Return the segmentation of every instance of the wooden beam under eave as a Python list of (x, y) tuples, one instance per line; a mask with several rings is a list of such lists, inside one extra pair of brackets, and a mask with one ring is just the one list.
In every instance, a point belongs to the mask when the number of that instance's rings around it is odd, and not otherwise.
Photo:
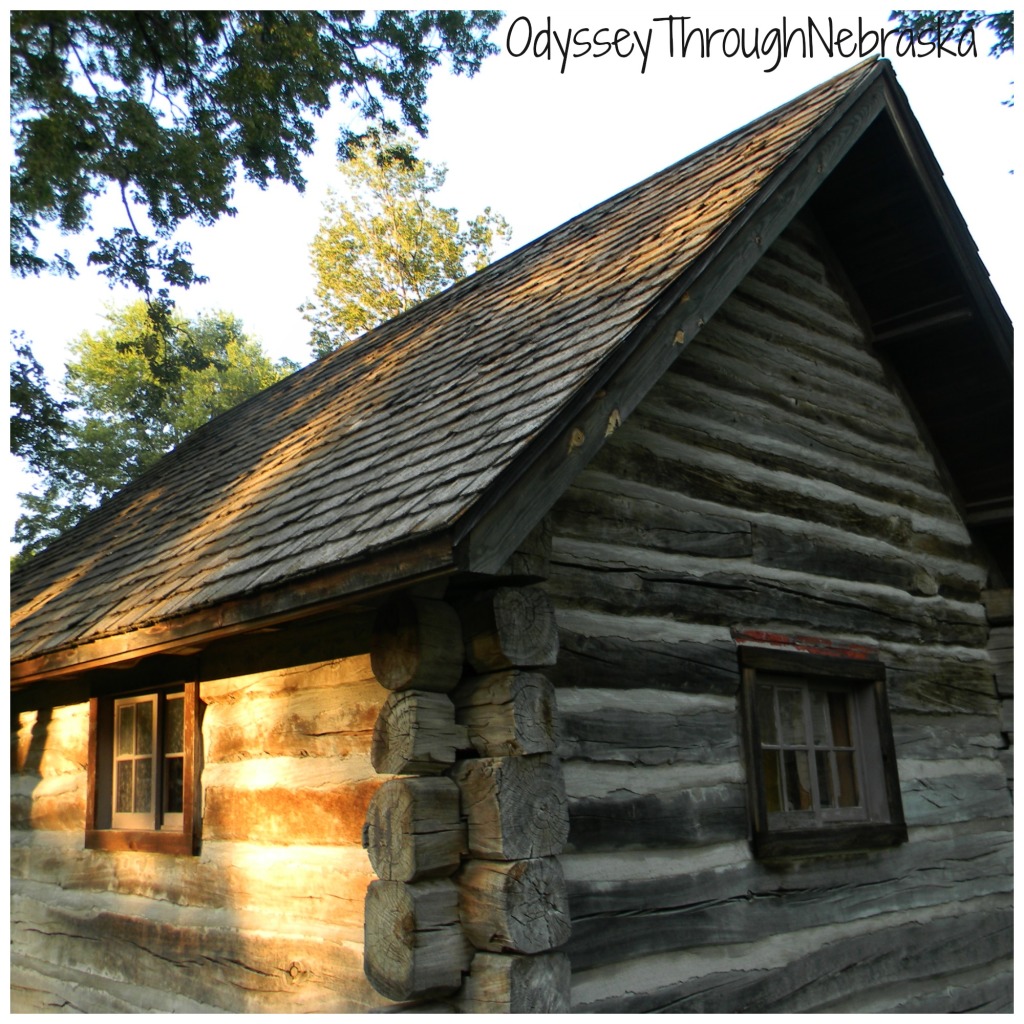
[(900, 317), (895, 326), (887, 327), (881, 323), (873, 325), (872, 337), (875, 345), (886, 345), (900, 342), (927, 332), (968, 323), (974, 319), (972, 310), (965, 305), (939, 313), (921, 316), (913, 313), (905, 317)]
[(282, 585), (266, 591), (111, 636), (101, 637), (12, 662), (9, 670), (12, 690), (45, 680), (64, 679), (81, 672), (159, 654), (171, 654), (186, 650), (191, 653), (213, 641), (329, 612), (351, 608), (354, 600), (380, 596), (391, 590), (452, 573), (456, 568), (451, 538), (446, 533), (397, 550), (385, 552), (357, 564)]
[(1012, 494), (995, 499), (991, 499), (983, 502), (967, 503), (965, 510), (965, 521), (968, 526), (987, 525), (997, 523), (1013, 523), (1013, 499)]

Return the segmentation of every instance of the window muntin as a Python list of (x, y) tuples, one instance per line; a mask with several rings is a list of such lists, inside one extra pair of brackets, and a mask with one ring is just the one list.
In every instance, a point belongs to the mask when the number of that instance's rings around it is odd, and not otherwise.
[(833, 686), (807, 684), (798, 677), (776, 676), (773, 681), (757, 683), (756, 697), (766, 809), (769, 815), (797, 815), (817, 821), (864, 819), (860, 778), (861, 757), (851, 694)]

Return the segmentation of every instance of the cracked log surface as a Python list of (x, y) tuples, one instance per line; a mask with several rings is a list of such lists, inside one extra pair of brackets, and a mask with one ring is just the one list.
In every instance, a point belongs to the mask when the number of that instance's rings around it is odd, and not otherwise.
[(374, 880), (367, 889), (365, 909), (365, 971), (375, 989), (395, 1001), (449, 994), (460, 988), (463, 971), (468, 968), (472, 953), (459, 922), (457, 889), (451, 881), (442, 879), (409, 884), (396, 881)]
[[(546, 517), (551, 533), (549, 592), (559, 628), (560, 658), (552, 670), (570, 824), (565, 870), (573, 929), (565, 947), (573, 970), (572, 1010), (583, 1012), (1005, 1009), (1009, 1000), (1012, 806), (1006, 785), (1000, 697), (1007, 692), (1005, 624), (981, 603), (988, 573), (900, 394), (869, 345), (812, 234), (799, 227), (778, 241)], [(751, 631), (867, 645), (884, 661), (909, 843), (891, 850), (761, 864), (749, 853), (746, 780), (738, 714), (736, 634)]]
[(423, 778), (391, 779), (377, 791), (369, 807), (363, 837), (363, 843), (374, 871), (380, 879), (411, 882), (427, 878), (448, 876), (456, 871), (466, 847), (466, 827), (459, 814), (459, 789), (450, 778)]
[(459, 910), (465, 934), (477, 949), (494, 952), (541, 953), (562, 945), (569, 937), (570, 927), (564, 875), (556, 857), (547, 857), (509, 862), (474, 860), (465, 862), (455, 880), (459, 893)]
[(367, 651), (369, 621), (363, 639), (336, 636), (331, 622), (289, 644), (269, 636), (204, 657), (201, 678), (205, 763), (201, 778), (204, 812), (202, 851), (197, 857), (84, 850), (83, 843), (88, 707), (84, 704), (12, 715), (11, 968), (13, 1009), (47, 1012), (365, 1012), (389, 1005), (366, 981), (362, 964), (364, 896), (373, 872), (360, 840), (370, 798), (387, 779), (374, 773), (369, 757), (373, 726), (387, 694), (374, 680)]

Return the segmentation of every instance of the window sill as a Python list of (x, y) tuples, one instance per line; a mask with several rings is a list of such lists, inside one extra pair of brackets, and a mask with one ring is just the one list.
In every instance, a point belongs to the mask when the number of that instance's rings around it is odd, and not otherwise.
[(95, 850), (111, 852), (120, 851), (130, 851), (184, 855), (193, 855), (196, 851), (193, 847), (193, 836), (182, 832), (173, 832), (130, 830), (105, 830), (87, 829), (85, 833), (85, 848)]
[(908, 837), (905, 823), (859, 823), (854, 825), (800, 830), (788, 830), (753, 836), (754, 853), (761, 859), (853, 852), (863, 850), (888, 848), (906, 842)]

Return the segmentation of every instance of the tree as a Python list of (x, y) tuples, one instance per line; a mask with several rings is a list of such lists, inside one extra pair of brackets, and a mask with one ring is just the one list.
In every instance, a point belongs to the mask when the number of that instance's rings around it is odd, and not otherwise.
[(315, 300), (302, 307), (305, 317), (312, 325), (310, 344), (319, 357), (490, 263), (497, 242), (510, 239), (509, 225), (489, 208), (461, 226), (457, 209), (438, 207), (430, 198), (444, 185), (447, 169), (420, 160), (409, 137), (376, 134), (351, 159), (338, 165), (345, 184), (340, 191), (330, 190), (321, 225), (311, 245), (311, 263), (316, 276)]
[(312, 119), (329, 109), (333, 93), (356, 110), (357, 126), (342, 130), (338, 152), (344, 157), (367, 125), (393, 124), (393, 114), (422, 135), (426, 129), (426, 84), (445, 58), (455, 73), (475, 74), (484, 58), (497, 50), (487, 39), (501, 12), (485, 11), (340, 11), (86, 11), (16, 10), (11, 12), (11, 113), (14, 156), (11, 177), (11, 267), (22, 276), (48, 269), (74, 274), (78, 271), (68, 254), (40, 255), (37, 234), (43, 222), (55, 222), (65, 234), (89, 230), (92, 201), (110, 187), (121, 198), (126, 223), (96, 241), (88, 260), (113, 282), (127, 283), (150, 297), (153, 274), (165, 284), (186, 287), (202, 279), (190, 263), (188, 243), (173, 238), (184, 220), (208, 224), (235, 212), (231, 204), (237, 169), (262, 187), (275, 179), (304, 188), (300, 159), (311, 152), (315, 133)]
[(74, 344), (63, 382), (67, 400), (60, 404), (63, 421), (37, 441), (30, 434), (20, 446), (20, 453), (42, 477), (39, 492), (18, 495), (24, 511), (16, 523), (14, 540), (23, 544), (23, 555), (32, 555), (79, 520), (86, 511), (139, 475), (198, 426), (278, 380), (298, 367), (287, 359), (274, 364), (258, 344), (244, 334), (241, 323), (228, 313), (203, 315), (190, 322), (171, 313), (167, 333), (154, 332), (146, 302), (140, 301), (107, 313), (108, 327), (96, 333), (84, 333)]
[(32, 353), (31, 348), (23, 333), (11, 331), (11, 344), (14, 354), (10, 372), (10, 399), (11, 411), (10, 438), (11, 454), (25, 459), (32, 470), (43, 471), (56, 455), (67, 427), (68, 404), (53, 397), (43, 369)]

